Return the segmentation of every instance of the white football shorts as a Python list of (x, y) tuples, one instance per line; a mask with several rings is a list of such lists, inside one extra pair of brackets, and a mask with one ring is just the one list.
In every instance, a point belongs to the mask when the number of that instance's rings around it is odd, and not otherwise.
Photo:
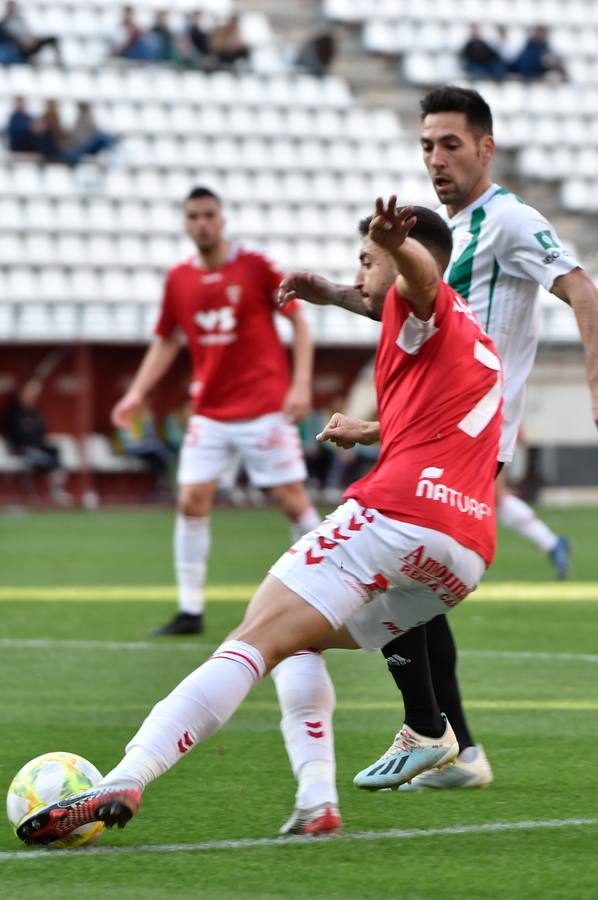
[(448, 611), (476, 588), (487, 567), (482, 557), (444, 533), (390, 518), (375, 510), (365, 509), (352, 498), (340, 506), (315, 529), (302, 537), (270, 568), (269, 572), (321, 613), (336, 630), (345, 623), (356, 643), (365, 650), (379, 650), (395, 637)]
[(241, 461), (252, 484), (258, 487), (271, 487), (305, 480), (307, 474), (297, 428), (289, 423), (282, 412), (275, 412), (251, 420), (231, 421), (219, 421), (201, 416), (194, 416), (190, 418), (179, 460), (178, 481), (180, 485), (203, 483), (218, 480), (238, 457)]

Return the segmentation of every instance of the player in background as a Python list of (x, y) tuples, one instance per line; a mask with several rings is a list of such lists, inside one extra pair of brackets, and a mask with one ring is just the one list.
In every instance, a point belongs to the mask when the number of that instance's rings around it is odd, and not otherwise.
[[(598, 425), (598, 292), (588, 275), (560, 242), (553, 228), (539, 212), (523, 203), (520, 198), (490, 180), (489, 169), (495, 149), (491, 110), (477, 91), (448, 86), (432, 90), (422, 101), (421, 142), (424, 160), (442, 206), (438, 211), (453, 231), (453, 251), (445, 278), (468, 302), (501, 354), (504, 368), (504, 421), (499, 459), (507, 464), (511, 459), (523, 411), (525, 382), (533, 364), (538, 341), (538, 284), (573, 307), (583, 343), (594, 418)], [(456, 646), (445, 616), (441, 616), (421, 628), (395, 639), (382, 649), (392, 675), (399, 688), (413, 681), (424, 692), (429, 656), (435, 696), (420, 697), (437, 723), (438, 708), (446, 714), (457, 735), (461, 752), (455, 766), (421, 776), (400, 789), (479, 787), (492, 782), (492, 771), (482, 747), (475, 742), (465, 718), (456, 672)], [(334, 285), (317, 276), (297, 272), (284, 280), (281, 290), (315, 303), (332, 304), (364, 314), (361, 292), (350, 286)], [(525, 520), (538, 538), (544, 526), (524, 502), (510, 495), (506, 515), (502, 498), (499, 513), (505, 523), (525, 529)], [(562, 572), (566, 571), (568, 553), (563, 553)], [(376, 763), (362, 771), (372, 771)]]
[(264, 255), (246, 250), (224, 237), (225, 221), (219, 197), (206, 187), (195, 187), (185, 201), (185, 232), (196, 246), (197, 254), (168, 271), (156, 334), (126, 394), (115, 406), (112, 415), (114, 424), (125, 429), (153, 386), (159, 381), (179, 353), (181, 332), (188, 345), (193, 369), (193, 411), (179, 460), (178, 480), (180, 488), (174, 538), (174, 558), (180, 611), (153, 635), (179, 635), (203, 632), (204, 587), (210, 543), (209, 517), (220, 476), (238, 453), (254, 486), (268, 489), (289, 521), (292, 541), (318, 525), (320, 518), (304, 490), (306, 470), (295, 425), (310, 409), (313, 349), (306, 321), (298, 303), (285, 311), (293, 327), (293, 377), (291, 381), (285, 348), (277, 334), (273, 317), (277, 308), (275, 298), (282, 274)]
[[(345, 503), (275, 563), (248, 607), (244, 621), (202, 666), (193, 672), (153, 709), (127, 747), (125, 758), (93, 789), (38, 810), (19, 825), (18, 836), (30, 844), (52, 841), (86, 823), (98, 820), (122, 826), (139, 810), (142, 791), (199, 743), (222, 727), (265, 673), (287, 667), (284, 690), (278, 679), (277, 687), (283, 710), (283, 730), (299, 782), (298, 807), (284, 831), (309, 834), (333, 833), (341, 826), (336, 789), (332, 725), (334, 694), (320, 651), (331, 647), (376, 649), (386, 641), (388, 625), (405, 630), (455, 605), (474, 589), (493, 556), (495, 544), (494, 485), (501, 422), (502, 390), (501, 364), (492, 343), (462, 299), (441, 279), (451, 248), (450, 231), (435, 213), (419, 208), (396, 209), (393, 196), (386, 207), (379, 198), (369, 233), (374, 257), (389, 255), (397, 277), (386, 298), (375, 373), (381, 423), (358, 423), (356, 438), (367, 443), (381, 439), (381, 454), (373, 471), (347, 489)], [(454, 757), (459, 747), (445, 718), (443, 735), (436, 739), (417, 734), (407, 721), (401, 732), (398, 768), (405, 779), (427, 766)], [(305, 721), (304, 709), (322, 708), (321, 720)], [(334, 427), (334, 416), (322, 435), (324, 439)]]

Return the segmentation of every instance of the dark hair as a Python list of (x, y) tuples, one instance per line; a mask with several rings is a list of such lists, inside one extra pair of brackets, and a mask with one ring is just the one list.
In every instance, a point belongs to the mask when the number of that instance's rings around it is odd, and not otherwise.
[(471, 130), (476, 130), (489, 135), (493, 135), (493, 122), (490, 107), (480, 94), (475, 90), (451, 86), (442, 86), (431, 91), (420, 101), (421, 115), (422, 120), (429, 114), (448, 112), (459, 112), (464, 114)]
[[(429, 250), (443, 265), (443, 269), (447, 267), (452, 251), (452, 234), (450, 229), (443, 219), (435, 212), (425, 207), (414, 206), (413, 210), (417, 220), (409, 235)], [(373, 216), (368, 216), (359, 222), (359, 233), (365, 237), (368, 233)], [(397, 212), (405, 207), (398, 206)]]
[(203, 186), (195, 186), (189, 193), (185, 199), (185, 202), (196, 199), (210, 198), (216, 201), (220, 207), (222, 205), (220, 197), (218, 195), (208, 188)]

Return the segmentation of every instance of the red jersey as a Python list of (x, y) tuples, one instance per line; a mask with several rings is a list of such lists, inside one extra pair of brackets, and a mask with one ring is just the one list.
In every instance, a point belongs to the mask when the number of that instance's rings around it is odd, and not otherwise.
[[(286, 350), (277, 333), (274, 321), (276, 291), (283, 276), (270, 260), (258, 253), (234, 247), (230, 260), (219, 268), (202, 269), (196, 256), (173, 267), (167, 275), (160, 316), (154, 333), (167, 338), (178, 328), (185, 334), (191, 355), (194, 382), (193, 389), (193, 412), (218, 420), (252, 419), (281, 409), (290, 383), (290, 373)], [(286, 307), (283, 314), (291, 314), (298, 306), (296, 301)]]
[(477, 553), (490, 565), (494, 554), (496, 538), (494, 495), (500, 430), (502, 422), (502, 385), (501, 364), (493, 344), (466, 303), (449, 285), (441, 281), (432, 317), (427, 321), (419, 320), (393, 284), (385, 299), (382, 331), (376, 359), (376, 386), (382, 450), (374, 470), (348, 488), (344, 497), (357, 499), (363, 506), (379, 510), (390, 517), (445, 533)]

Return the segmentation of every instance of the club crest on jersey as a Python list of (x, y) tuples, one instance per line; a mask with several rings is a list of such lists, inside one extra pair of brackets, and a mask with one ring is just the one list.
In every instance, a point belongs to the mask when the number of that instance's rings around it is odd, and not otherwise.
[(242, 294), (242, 285), (233, 284), (226, 287), (226, 293), (229, 301), (232, 305), (236, 305), (240, 302)]
[(420, 474), (416, 489), (415, 496), (444, 504), (456, 509), (460, 512), (474, 517), (479, 520), (492, 516), (492, 509), (487, 504), (467, 495), (438, 481), (444, 473), (444, 469), (435, 467), (425, 467)]

